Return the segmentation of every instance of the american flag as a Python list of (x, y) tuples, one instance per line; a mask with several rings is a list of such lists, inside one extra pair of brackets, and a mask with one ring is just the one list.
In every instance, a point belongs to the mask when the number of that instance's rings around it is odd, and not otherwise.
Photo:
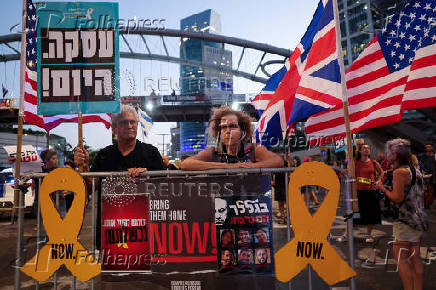
[[(403, 110), (436, 106), (436, 1), (426, 1), (410, 1), (401, 12), (393, 16), (382, 31), (376, 35), (346, 72), (347, 94), (349, 105), (351, 133), (401, 121)], [(309, 118), (306, 124), (306, 133), (311, 135), (324, 136), (345, 136), (343, 106), (340, 104), (331, 110), (319, 113)]]
[(263, 111), (256, 129), (256, 133), (262, 144), (269, 146), (278, 139), (283, 140), (289, 127), (294, 123), (316, 113), (329, 109), (342, 102), (340, 69), (338, 56), (341, 52), (336, 40), (336, 23), (334, 13), (335, 0), (321, 0), (314, 15), (313, 19), (301, 41), (283, 67), (277, 73), (273, 75), (260, 95), (253, 99), (253, 104), (257, 110)]
[[(67, 115), (45, 116), (41, 116), (37, 115), (37, 49), (36, 10), (31, 0), (27, 0), (26, 5), (26, 60), (25, 77), (24, 100), (23, 107), (24, 117), (24, 121), (29, 124), (35, 125), (48, 131), (54, 128), (64, 122), (77, 122), (78, 120), (77, 115)], [(110, 128), (111, 118), (109, 114), (84, 114), (82, 118), (83, 123), (96, 122), (103, 122), (106, 128)]]

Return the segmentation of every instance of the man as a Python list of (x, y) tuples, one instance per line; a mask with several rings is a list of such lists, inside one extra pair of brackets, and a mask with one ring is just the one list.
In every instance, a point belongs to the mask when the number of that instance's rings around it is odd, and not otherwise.
[(251, 239), (250, 232), (248, 230), (240, 229), (239, 232), (239, 237), (238, 235), (239, 240), (239, 244), (246, 244), (251, 243)]
[[(426, 146), (425, 144), (425, 153), (420, 156), (420, 166), (422, 170), (423, 174), (427, 176), (432, 175), (431, 177), (428, 177), (424, 179), (427, 187), (427, 192), (433, 193), (433, 196), (436, 196), (436, 159), (433, 146), (431, 144), (427, 144)], [(431, 193), (430, 195), (430, 201), (427, 197), (426, 208), (428, 208), (431, 204), (433, 199), (431, 198)]]
[(224, 224), (227, 218), (227, 211), (228, 213), (227, 206), (227, 201), (221, 198), (215, 198), (215, 223), (220, 226)]
[[(149, 144), (143, 143), (136, 139), (138, 122), (136, 111), (132, 106), (126, 105), (122, 105), (120, 113), (112, 115), (112, 129), (116, 135), (118, 141), (116, 144), (110, 145), (102, 149), (97, 155), (91, 167), (89, 167), (89, 153), (82, 147), (76, 147), (74, 155), (74, 161), (81, 172), (85, 172), (89, 171), (98, 172), (127, 171), (131, 177), (136, 177), (140, 174), (148, 170), (164, 170), (164, 165), (160, 154), (157, 148)], [(100, 248), (100, 224), (101, 216), (100, 207), (98, 207), (97, 218), (97, 247)], [(99, 189), (98, 200), (99, 205), (101, 202), (101, 195)], [(98, 188), (102, 188), (100, 182)]]
[(239, 265), (247, 265), (252, 263), (252, 250), (248, 248), (241, 248), (243, 249), (239, 249), (238, 261)]
[(259, 248), (257, 249), (256, 250), (256, 264), (266, 264), (268, 260), (268, 252), (266, 248)]
[(221, 258), (221, 265), (224, 267), (229, 267), (233, 266), (233, 260), (234, 260), (233, 256), (233, 252), (230, 250), (226, 249), (222, 251)]
[(433, 146), (429, 144), (428, 143), (425, 147), (425, 153), (420, 156), (420, 165), (424, 174), (432, 174), (435, 172), (436, 166), (436, 161)]

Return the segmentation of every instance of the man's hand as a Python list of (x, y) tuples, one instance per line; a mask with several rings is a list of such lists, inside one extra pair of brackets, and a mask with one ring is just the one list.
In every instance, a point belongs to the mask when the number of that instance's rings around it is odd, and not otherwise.
[(74, 151), (74, 162), (79, 169), (84, 168), (89, 168), (89, 154), (83, 146), (79, 147), (76, 147)]
[(130, 177), (136, 177), (140, 175), (138, 174), (140, 174), (147, 171), (147, 169), (145, 168), (129, 168), (128, 171)]

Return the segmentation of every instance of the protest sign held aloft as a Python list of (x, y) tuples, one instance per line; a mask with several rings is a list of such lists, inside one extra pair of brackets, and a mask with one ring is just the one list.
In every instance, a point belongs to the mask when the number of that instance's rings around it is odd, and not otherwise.
[[(86, 113), (118, 113), (120, 108), (119, 85), (119, 65), (118, 26), (112, 25), (118, 18), (118, 3), (65, 3), (49, 2), (37, 6), (38, 25), (37, 30), (38, 96), (38, 115)], [(99, 19), (102, 15), (111, 21), (106, 22), (106, 26), (90, 28), (83, 24), (83, 20), (90, 21)]]

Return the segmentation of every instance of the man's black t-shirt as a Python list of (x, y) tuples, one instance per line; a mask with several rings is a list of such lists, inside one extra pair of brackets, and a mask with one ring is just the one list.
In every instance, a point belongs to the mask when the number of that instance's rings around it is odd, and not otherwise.
[(164, 170), (165, 168), (162, 158), (157, 148), (149, 144), (143, 143), (136, 139), (136, 145), (133, 151), (126, 156), (122, 156), (116, 144), (108, 146), (100, 151), (95, 158), (91, 171), (96, 172), (121, 171), (126, 171), (130, 168), (146, 168), (150, 171), (155, 170)]
[[(123, 156), (119, 150), (117, 144), (111, 145), (106, 147), (99, 152), (96, 157), (91, 168), (91, 172), (103, 172), (126, 171), (130, 168), (147, 168), (148, 171), (159, 170), (163, 170), (165, 169), (162, 158), (157, 148), (149, 144), (143, 143), (136, 139), (136, 145), (133, 151), (126, 156)], [(98, 249), (101, 249), (101, 182), (98, 183), (98, 195), (96, 240)]]

